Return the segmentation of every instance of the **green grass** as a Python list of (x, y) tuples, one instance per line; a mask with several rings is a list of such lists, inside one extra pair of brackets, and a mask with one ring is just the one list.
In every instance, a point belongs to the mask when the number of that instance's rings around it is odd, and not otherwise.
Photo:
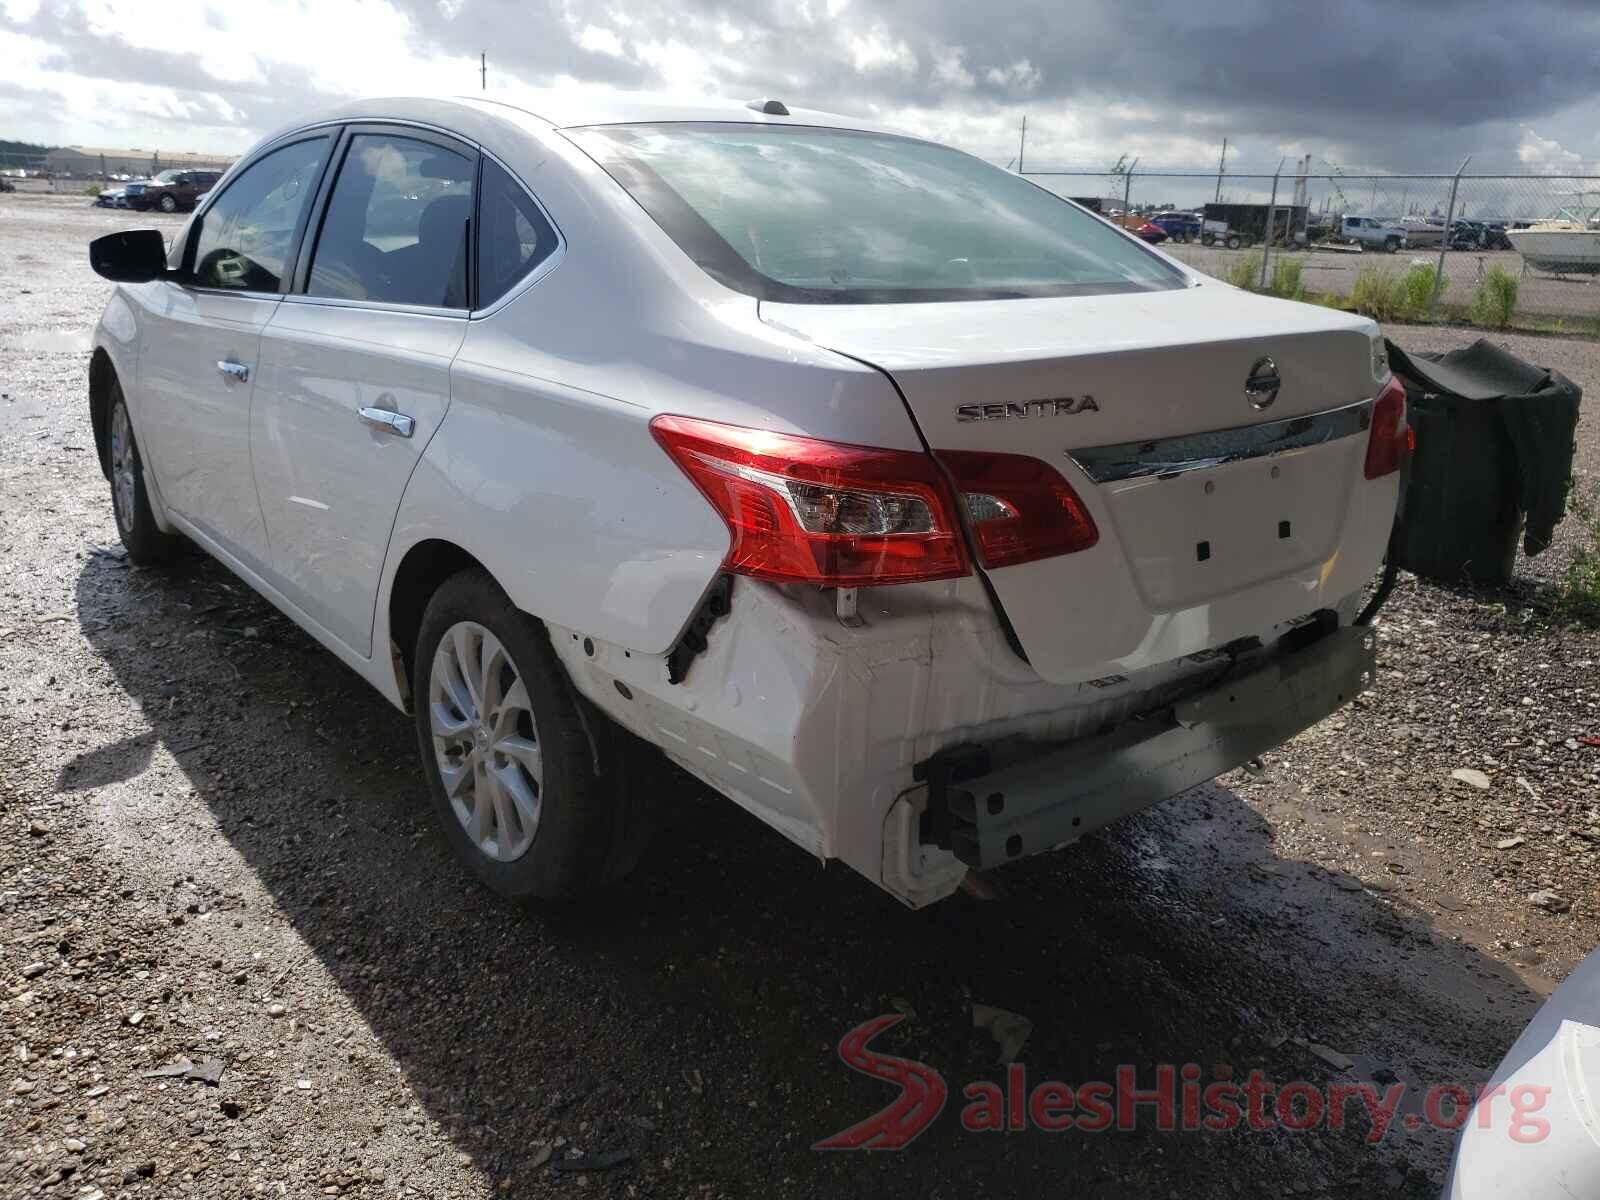
[(1227, 281), (1235, 287), (1248, 290), (1256, 290), (1261, 273), (1262, 259), (1260, 255), (1250, 254), (1242, 254), (1229, 263), (1227, 277)]
[(1357, 272), (1349, 300), (1350, 307), (1355, 311), (1381, 321), (1394, 321), (1403, 317), (1407, 299), (1406, 287), (1402, 279), (1390, 270), (1376, 267), (1363, 267)]
[(1303, 301), (1307, 298), (1306, 288), (1302, 278), (1304, 261), (1297, 258), (1281, 257), (1273, 262), (1270, 284), (1268, 290), (1271, 294), (1280, 298)]
[(1413, 264), (1401, 278), (1401, 286), (1404, 292), (1404, 316), (1414, 320), (1427, 319), (1435, 291), (1443, 291), (1444, 281), (1434, 266), (1423, 264)]
[(1600, 507), (1593, 493), (1585, 494), (1573, 485), (1569, 498), (1567, 514), (1578, 523), (1580, 534), (1562, 586), (1561, 606), (1569, 616), (1584, 620), (1600, 619)]
[[(1226, 281), (1241, 288), (1369, 316), (1384, 322), (1428, 322), (1435, 267), (1416, 263), (1402, 275), (1380, 266), (1363, 267), (1357, 273), (1350, 295), (1344, 296), (1332, 291), (1307, 291), (1302, 282), (1303, 259), (1284, 257), (1274, 261), (1268, 288), (1259, 288), (1261, 259), (1253, 253), (1230, 261)], [(1576, 316), (1560, 317), (1516, 312), (1518, 278), (1499, 266), (1490, 269), (1471, 304), (1448, 303), (1442, 285), (1433, 318), (1440, 323), (1457, 323), (1505, 331), (1600, 339), (1600, 317)]]
[(1501, 330), (1510, 326), (1517, 303), (1519, 286), (1518, 278), (1497, 264), (1487, 274), (1477, 288), (1471, 308), (1471, 315), (1473, 323)]

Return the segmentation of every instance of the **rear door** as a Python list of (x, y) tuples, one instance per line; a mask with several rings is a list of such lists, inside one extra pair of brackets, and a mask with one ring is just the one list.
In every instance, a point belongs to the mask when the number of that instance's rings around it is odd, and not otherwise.
[(325, 133), (293, 140), (269, 151), (236, 176), (222, 195), (190, 227), (178, 281), (156, 283), (147, 294), (141, 355), (138, 435), (154, 466), (164, 502), (253, 570), (265, 569), (270, 557), (250, 470), (249, 447), (250, 408), (255, 387), (260, 333), (278, 306), (285, 273), (333, 140)]
[(286, 298), (264, 330), (249, 450), (272, 553), (272, 578), (278, 587), (327, 631), (362, 655), (370, 653), (374, 599), (395, 513), (408, 478), (449, 405), (449, 367), (464, 338), (469, 308), (469, 232), (479, 162), (475, 146), (408, 127), (367, 125), (348, 128), (336, 152), (337, 168), (308, 254), (303, 254), (295, 293)]

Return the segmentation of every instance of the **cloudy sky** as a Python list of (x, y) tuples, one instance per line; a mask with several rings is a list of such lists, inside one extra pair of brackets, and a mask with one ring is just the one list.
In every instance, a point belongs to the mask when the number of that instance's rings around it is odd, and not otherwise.
[(806, 105), (868, 115), (1005, 163), (1015, 155), (1019, 120), (1028, 115), (1028, 165), (1102, 165), (1127, 152), (1149, 165), (1210, 165), (1227, 135), (1239, 170), (1304, 153), (1347, 169), (1448, 170), (1470, 152), (1476, 169), (1571, 170), (1600, 163), (1600, 7), (1591, 0), (1351, 0), (1312, 4), (1259, 0), (661, 0), (651, 4), (580, 0), (0, 0), (0, 136), (36, 141), (234, 153), (276, 124), (341, 96), (476, 90), (479, 50), (488, 50), (490, 90), (572, 85), (782, 98)]

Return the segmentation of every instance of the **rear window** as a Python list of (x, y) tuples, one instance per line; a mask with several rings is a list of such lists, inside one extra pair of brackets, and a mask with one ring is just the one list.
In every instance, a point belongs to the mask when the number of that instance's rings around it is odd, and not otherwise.
[(731, 288), (768, 300), (807, 303), (885, 303), (1107, 294), (1185, 287), (1183, 273), (1135, 241), (1048, 191), (959, 151), (909, 138), (813, 127), (688, 123), (591, 127), (570, 133), (705, 271)]

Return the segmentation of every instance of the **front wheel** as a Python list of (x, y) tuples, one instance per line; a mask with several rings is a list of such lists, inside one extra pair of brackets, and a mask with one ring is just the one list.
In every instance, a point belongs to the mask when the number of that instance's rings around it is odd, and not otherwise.
[(637, 751), (626, 734), (582, 702), (571, 689), (540, 622), (517, 609), (487, 574), (471, 569), (451, 577), (436, 592), (425, 610), (414, 657), (413, 696), (419, 747), (436, 816), (458, 857), (495, 893), (511, 899), (563, 899), (622, 877), (641, 855), (646, 833), (625, 768)]
[(1400, 244), (1397, 238), (1391, 237), (1385, 240), (1384, 248), (1386, 252), (1392, 254), (1397, 253), (1400, 248)]
[(183, 551), (184, 543), (181, 537), (161, 531), (156, 524), (147, 493), (141, 456), (132, 428), (125, 400), (119, 384), (113, 384), (112, 401), (107, 434), (113, 505), (119, 535), (132, 562), (139, 565), (155, 565), (171, 561)]
[(162, 212), (170, 214), (177, 211), (177, 202), (174, 196), (169, 193), (161, 196), (158, 204)]
[(1241, 244), (1241, 238), (1237, 235), (1229, 235), (1225, 242), (1226, 247), (1231, 250), (1236, 250), (1240, 248)]

